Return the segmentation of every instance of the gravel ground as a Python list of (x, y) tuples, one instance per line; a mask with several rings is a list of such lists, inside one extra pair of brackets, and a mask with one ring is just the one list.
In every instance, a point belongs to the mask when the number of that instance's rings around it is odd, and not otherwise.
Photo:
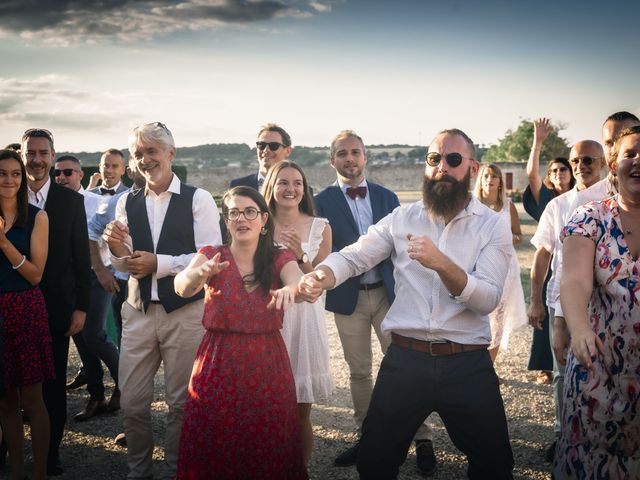
[[(515, 479), (549, 479), (549, 465), (543, 459), (543, 449), (552, 439), (552, 394), (550, 385), (539, 385), (534, 382), (532, 373), (526, 370), (531, 332), (527, 327), (512, 334), (509, 350), (499, 354), (496, 365), (497, 371), (503, 382), (501, 389), (509, 423), (511, 441), (515, 459)], [(341, 468), (333, 467), (333, 458), (355, 441), (347, 367), (343, 359), (338, 335), (331, 314), (327, 314), (327, 319), (330, 341), (332, 370), (336, 386), (334, 394), (324, 403), (314, 406), (312, 414), (315, 437), (314, 453), (310, 467), (311, 479), (358, 479), (355, 467)], [(114, 444), (113, 439), (122, 430), (119, 414), (103, 415), (84, 423), (76, 423), (70, 419), (64, 440), (62, 454), (67, 473), (59, 478), (76, 480), (126, 478), (126, 450)], [(449, 439), (440, 418), (435, 414), (430, 418), (434, 433), (434, 444), (439, 467), (431, 478), (445, 480), (466, 478), (466, 461)], [(154, 430), (157, 438), (162, 438), (164, 433), (163, 421), (166, 410), (163, 400), (162, 376), (160, 371), (156, 381), (156, 401), (153, 405)], [(69, 416), (82, 409), (89, 397), (83, 389), (69, 393)], [(414, 453), (412, 448), (398, 478), (406, 480), (422, 478), (416, 470)], [(154, 452), (156, 474), (161, 472), (162, 448), (156, 448)], [(72, 347), (69, 373), (74, 374), (78, 364), (78, 357)], [(381, 357), (380, 350), (376, 349), (376, 369)], [(5, 471), (0, 478), (6, 478)]]
[[(550, 466), (543, 458), (544, 447), (552, 441), (553, 398), (550, 385), (538, 385), (533, 380), (533, 373), (527, 370), (531, 330), (526, 326), (512, 335), (508, 351), (499, 353), (496, 364), (497, 373), (504, 380), (501, 388), (506, 410), (515, 462), (514, 477), (518, 479), (549, 479)], [(121, 421), (118, 414), (103, 415), (84, 423), (74, 423), (71, 416), (82, 409), (88, 400), (88, 394), (83, 390), (69, 392), (69, 420), (62, 451), (63, 461), (67, 471), (60, 479), (81, 480), (121, 479), (127, 477), (126, 450), (116, 445), (113, 440), (121, 430)], [(336, 386), (335, 393), (324, 403), (313, 406), (312, 417), (314, 427), (315, 445), (310, 467), (310, 477), (315, 480), (334, 479), (346, 480), (359, 478), (355, 467), (340, 468), (332, 466), (334, 458), (356, 440), (352, 415), (347, 366), (343, 359), (341, 346), (331, 313), (327, 315), (332, 371)], [(430, 418), (434, 433), (434, 445), (438, 462), (437, 470), (431, 478), (438, 480), (466, 479), (466, 460), (450, 441), (442, 423), (435, 413)], [(156, 376), (156, 400), (152, 406), (154, 433), (157, 439), (163, 439), (166, 408), (163, 401), (162, 371)], [(528, 276), (528, 266), (531, 262), (531, 248), (528, 241), (536, 226), (522, 211), (522, 206), (518, 205), (522, 219), (524, 240), (518, 251), (524, 279)], [(414, 451), (412, 447), (398, 478), (405, 480), (424, 478), (416, 471)], [(75, 375), (80, 362), (73, 346), (70, 355), (69, 377)], [(163, 452), (160, 447), (154, 450), (154, 472), (160, 475)], [(379, 364), (382, 352), (375, 347), (375, 369)], [(27, 469), (31, 466), (30, 451), (27, 445)], [(0, 479), (8, 478), (5, 471), (0, 473)], [(374, 345), (378, 346), (377, 339), (372, 339)], [(528, 289), (525, 281), (525, 296)]]

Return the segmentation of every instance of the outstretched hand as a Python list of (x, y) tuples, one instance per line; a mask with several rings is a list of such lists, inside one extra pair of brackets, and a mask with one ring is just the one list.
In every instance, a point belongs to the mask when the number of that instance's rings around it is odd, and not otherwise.
[(323, 280), (327, 279), (327, 274), (321, 270), (315, 270), (303, 275), (299, 280), (298, 290), (303, 300), (311, 303), (315, 302), (322, 294), (324, 290), (323, 285)]
[(198, 268), (197, 275), (206, 282), (212, 277), (216, 275), (229, 266), (230, 262), (228, 261), (220, 262), (221, 253), (217, 252), (212, 258), (201, 264)]
[(549, 135), (553, 129), (550, 123), (550, 119), (543, 117), (534, 120), (534, 140), (539, 143), (544, 142)]
[(282, 310), (286, 311), (289, 306), (294, 303), (297, 293), (297, 287), (285, 286), (281, 288), (276, 290), (269, 290), (272, 297), (271, 300), (267, 306), (267, 309), (273, 309)]

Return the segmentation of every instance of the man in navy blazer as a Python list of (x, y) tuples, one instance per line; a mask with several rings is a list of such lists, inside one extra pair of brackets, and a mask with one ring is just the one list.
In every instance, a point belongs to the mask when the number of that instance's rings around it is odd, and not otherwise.
[[(395, 297), (394, 290), (393, 267), (389, 258), (375, 268), (358, 277), (354, 277), (332, 290), (327, 291), (326, 309), (334, 313), (336, 325), (340, 336), (345, 358), (350, 370), (350, 384), (356, 424), (360, 437), (363, 421), (366, 415), (373, 387), (372, 370), (371, 327), (376, 331), (383, 353), (390, 344), (390, 339), (382, 336), (380, 325)], [(384, 187), (365, 179), (366, 150), (362, 139), (352, 130), (344, 130), (335, 137), (330, 147), (331, 165), (337, 172), (337, 182), (324, 190), (315, 197), (316, 215), (329, 219), (332, 229), (332, 251), (337, 251), (357, 241), (360, 236), (365, 233), (369, 226), (376, 223), (400, 205), (397, 195)], [(425, 422), (415, 436), (418, 467), (423, 473), (430, 474), (435, 469), (436, 463), (431, 440), (431, 432)], [(357, 443), (335, 458), (335, 464), (339, 466), (355, 465), (359, 447)]]
[(263, 182), (270, 167), (276, 163), (286, 159), (291, 154), (292, 148), (290, 135), (281, 127), (272, 123), (268, 123), (262, 127), (258, 134), (256, 145), (256, 151), (259, 164), (259, 172), (231, 180), (230, 184), (230, 188), (237, 186), (248, 186), (259, 190)]

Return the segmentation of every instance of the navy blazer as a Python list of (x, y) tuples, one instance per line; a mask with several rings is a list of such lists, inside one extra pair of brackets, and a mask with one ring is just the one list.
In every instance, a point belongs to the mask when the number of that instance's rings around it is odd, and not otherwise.
[(258, 174), (257, 172), (246, 176), (238, 178), (231, 180), (230, 184), (230, 188), (238, 186), (246, 186), (251, 187), (259, 191)]
[(55, 333), (63, 333), (68, 330), (71, 320), (71, 315), (74, 310), (88, 311), (90, 295), (90, 262), (88, 234), (83, 196), (52, 181), (44, 209), (49, 217), (49, 241), (48, 254), (40, 286), (45, 298), (51, 331)]
[[(335, 252), (356, 242), (360, 236), (359, 231), (346, 199), (338, 184), (331, 185), (315, 196), (316, 215), (328, 219), (332, 229), (332, 251)], [(355, 310), (359, 293), (360, 275), (349, 279), (337, 288), (327, 291), (326, 302), (326, 310), (345, 315), (351, 315)], [(372, 210), (374, 225), (400, 205), (397, 195), (383, 186), (367, 181)], [(390, 305), (395, 297), (394, 289), (393, 266), (389, 257), (377, 266), (383, 280)]]

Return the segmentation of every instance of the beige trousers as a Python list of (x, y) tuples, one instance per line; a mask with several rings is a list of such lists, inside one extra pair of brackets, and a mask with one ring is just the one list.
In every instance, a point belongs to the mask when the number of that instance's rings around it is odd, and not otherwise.
[(151, 404), (154, 399), (154, 378), (162, 361), (164, 368), (165, 398), (168, 408), (166, 423), (165, 454), (166, 476), (171, 479), (176, 473), (178, 450), (186, 393), (197, 349), (205, 332), (202, 324), (203, 300), (198, 300), (168, 314), (160, 304), (151, 303), (146, 314), (135, 309), (126, 301), (123, 305), (122, 311), (123, 325), (119, 367), (123, 424), (128, 446), (129, 479), (152, 479), (152, 455), (154, 445), (151, 418)]
[[(391, 341), (390, 337), (383, 337), (381, 330), (381, 324), (389, 308), (385, 287), (371, 290), (360, 290), (355, 311), (350, 315), (334, 314), (336, 325), (340, 338), (345, 358), (350, 370), (350, 386), (354, 410), (354, 417), (359, 435), (361, 435), (362, 424), (367, 412), (373, 388), (372, 373), (372, 351), (371, 328), (373, 327), (378, 338), (382, 352), (385, 353)], [(415, 436), (415, 440), (432, 439), (432, 432), (425, 419)]]

